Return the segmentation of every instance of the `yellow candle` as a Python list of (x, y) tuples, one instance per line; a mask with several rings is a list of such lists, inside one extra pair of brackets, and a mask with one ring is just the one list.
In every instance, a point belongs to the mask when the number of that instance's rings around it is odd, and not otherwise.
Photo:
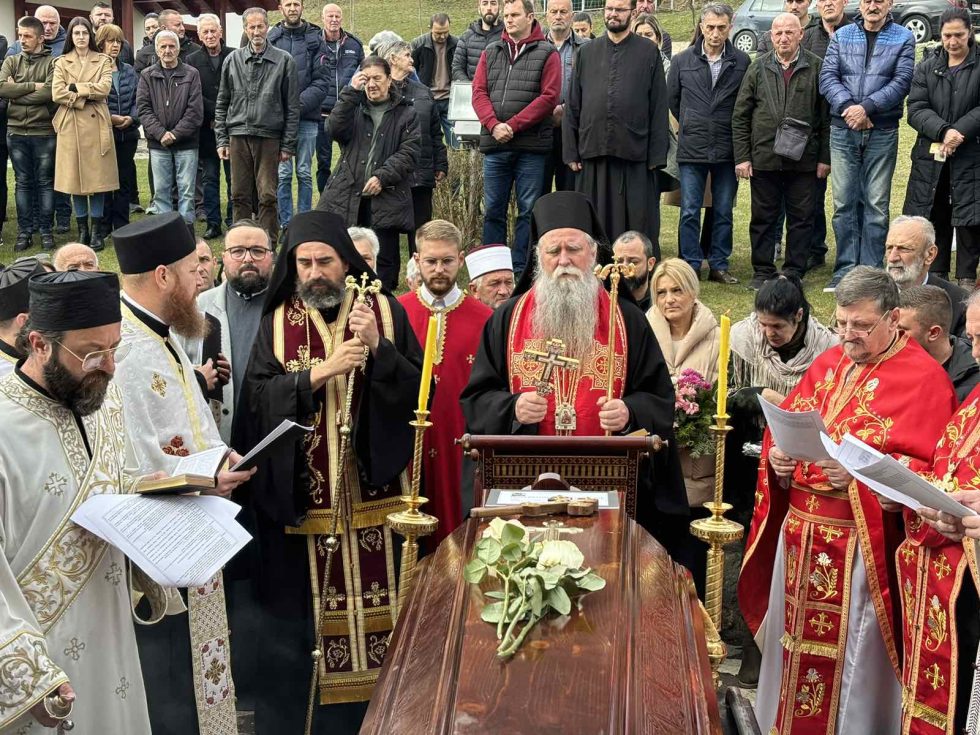
[(729, 347), (731, 323), (729, 316), (726, 314), (721, 316), (721, 326), (719, 356), (718, 382), (717, 397), (717, 416), (727, 416), (727, 395), (729, 352)]
[(429, 318), (426, 339), (424, 357), (419, 394), (419, 400), (418, 411), (427, 411), (433, 364), (435, 356), (436, 348), (438, 325), (438, 319), (433, 316)]

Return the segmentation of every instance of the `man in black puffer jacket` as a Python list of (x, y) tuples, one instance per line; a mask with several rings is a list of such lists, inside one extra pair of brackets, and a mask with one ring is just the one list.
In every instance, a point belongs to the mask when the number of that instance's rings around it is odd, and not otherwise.
[(327, 67), (325, 63), (326, 46), (321, 28), (302, 19), (303, 3), (299, 0), (282, 0), (279, 6), (285, 18), (270, 29), (267, 39), (269, 45), (280, 49), (291, 55), (296, 65), (301, 107), (295, 158), (279, 163), (277, 197), (280, 227), (286, 228), (293, 214), (293, 169), (299, 186), (295, 212), (309, 211), (312, 206), (313, 183), (312, 164), (319, 128), (322, 123), (321, 108), (328, 90)]
[(504, 28), (500, 20), (500, 0), (479, 0), (479, 19), (473, 22), (459, 38), (452, 60), (452, 81), (473, 81), (482, 53), (489, 44), (500, 38)]
[(553, 45), (546, 40), (539, 24), (534, 18), (532, 0), (510, 0), (504, 3), (505, 30), (500, 39), (488, 45), (478, 64), (473, 84), (473, 107), (481, 122), (480, 150), (484, 155), (484, 243), (507, 243), (507, 211), (512, 186), (516, 194), (518, 217), (511, 246), (515, 274), (524, 270), (529, 242), (531, 212), (535, 202), (542, 193), (545, 167), (552, 150), (553, 112), (560, 98), (562, 69), (559, 56)]

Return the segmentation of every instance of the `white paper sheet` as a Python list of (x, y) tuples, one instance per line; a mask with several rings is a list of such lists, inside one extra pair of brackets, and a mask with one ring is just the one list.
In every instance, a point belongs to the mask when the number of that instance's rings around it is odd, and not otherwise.
[(507, 506), (533, 502), (540, 503), (548, 502), (550, 498), (560, 495), (580, 499), (597, 499), (599, 509), (614, 509), (619, 507), (617, 492), (591, 491), (564, 492), (551, 490), (517, 490), (501, 489), (499, 490), (492, 490), (488, 498), (487, 507)]
[(171, 475), (194, 475), (202, 477), (215, 477), (228, 450), (223, 444), (212, 449), (199, 452), (180, 458), (172, 471)]
[(776, 446), (783, 452), (797, 460), (815, 462), (831, 458), (821, 440), (821, 435), (826, 435), (827, 431), (822, 419), (817, 411), (795, 412), (785, 410), (767, 401), (760, 394), (759, 401)]
[(171, 587), (191, 587), (203, 585), (221, 569), (252, 537), (234, 518), (241, 509), (237, 504), (218, 496), (191, 496), (97, 495), (85, 501), (73, 514), (72, 520), (122, 551), (157, 583)]
[(943, 511), (960, 518), (977, 514), (973, 510), (961, 504), (889, 455), (883, 455), (848, 433), (843, 439), (837, 459), (854, 477), (876, 492), (913, 510), (917, 510), (923, 506)]

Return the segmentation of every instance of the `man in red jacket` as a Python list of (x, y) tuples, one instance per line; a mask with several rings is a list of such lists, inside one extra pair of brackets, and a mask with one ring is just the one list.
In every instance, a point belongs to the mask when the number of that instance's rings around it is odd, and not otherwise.
[(500, 39), (489, 44), (480, 58), (473, 81), (473, 106), (481, 122), (480, 150), (484, 155), (484, 211), (483, 243), (506, 243), (508, 206), (511, 188), (515, 187), (518, 213), (512, 249), (515, 273), (523, 271), (527, 256), (531, 211), (537, 198), (542, 195), (544, 171), (552, 146), (553, 125), (551, 117), (561, 93), (561, 63), (555, 49), (545, 38), (534, 16), (532, 0), (512, 0), (504, 3), (504, 30)]

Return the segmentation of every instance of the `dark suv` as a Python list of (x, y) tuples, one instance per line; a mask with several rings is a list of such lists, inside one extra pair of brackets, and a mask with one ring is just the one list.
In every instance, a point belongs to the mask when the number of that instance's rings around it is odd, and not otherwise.
[[(943, 12), (950, 7), (969, 7), (974, 28), (980, 27), (980, 0), (964, 0), (897, 0), (891, 9), (893, 20), (911, 30), (917, 44), (939, 39), (939, 20)], [(761, 36), (770, 30), (773, 19), (783, 11), (783, 0), (745, 0), (735, 14), (731, 36), (733, 44), (742, 51), (751, 52), (756, 50)], [(845, 7), (845, 16), (853, 19), (859, 12), (858, 0), (850, 0)], [(815, 3), (810, 5), (811, 15), (816, 15)]]

